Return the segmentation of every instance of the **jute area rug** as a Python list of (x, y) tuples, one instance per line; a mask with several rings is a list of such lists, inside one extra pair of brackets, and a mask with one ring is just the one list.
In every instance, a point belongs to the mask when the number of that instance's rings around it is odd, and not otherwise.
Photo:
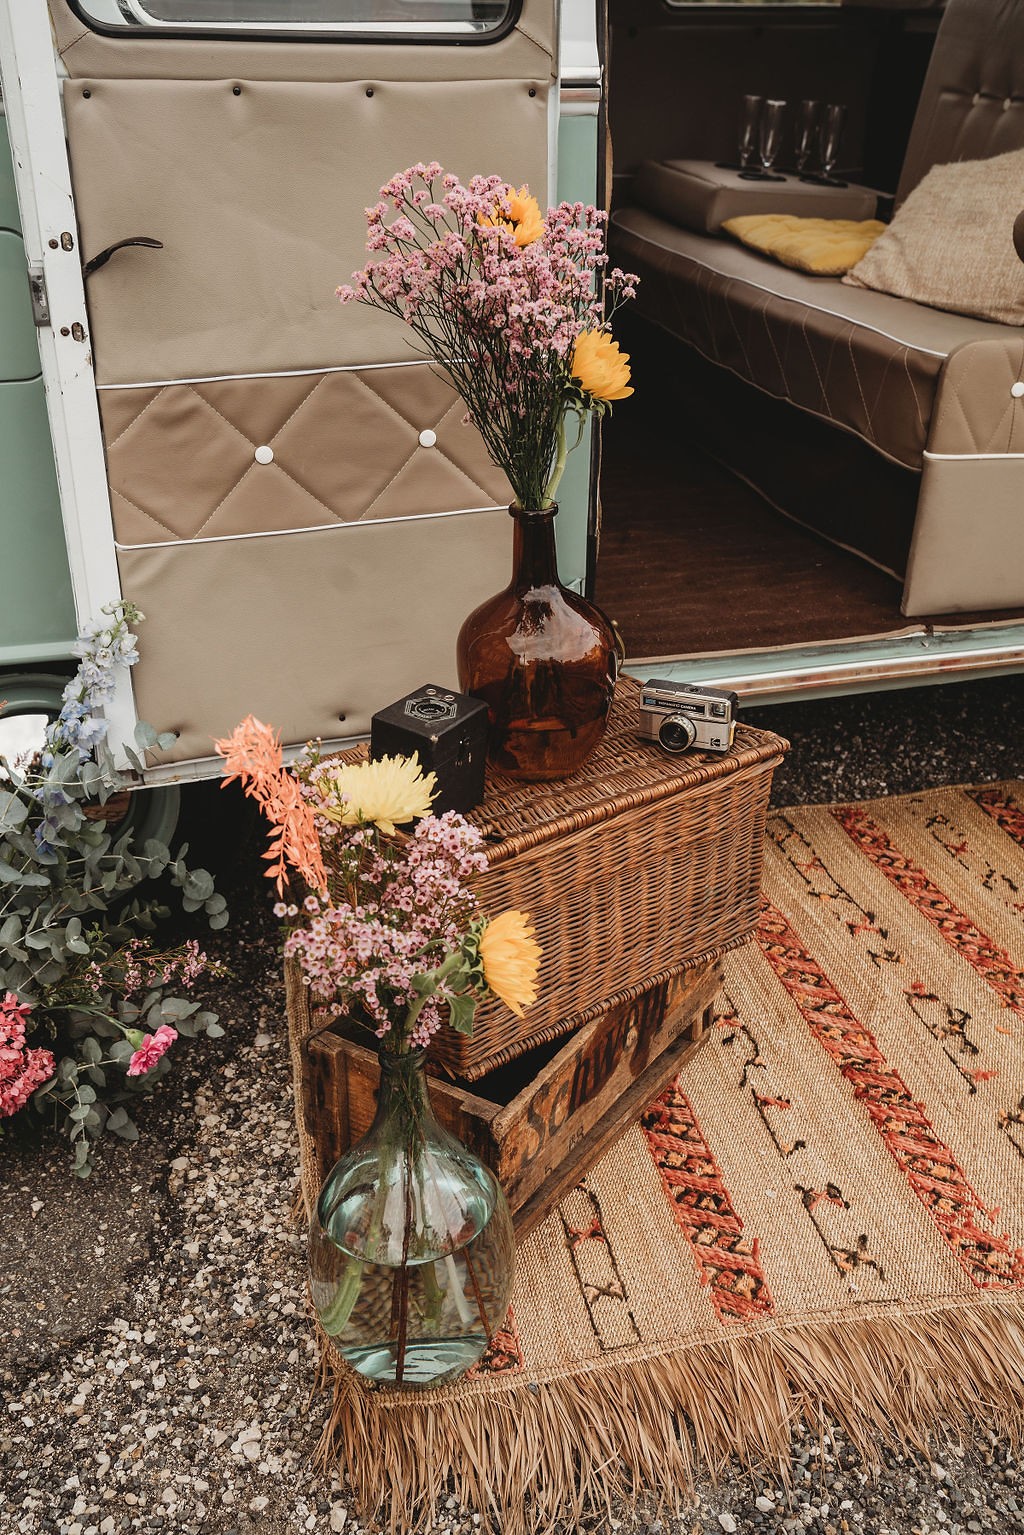
[(452, 1491), (491, 1527), (522, 1535), (637, 1493), (683, 1499), (695, 1466), (720, 1470), (729, 1459), (785, 1466), (793, 1421), (836, 1418), (868, 1460), (884, 1441), (922, 1446), (933, 1427), (969, 1434), (976, 1424), (1020, 1440), (1024, 1420), (1024, 784), (1012, 783), (773, 814), (768, 827), (764, 910), (753, 942), (729, 957), (711, 1039), (674, 1084), (521, 1249), (508, 1330), (469, 1379), (425, 1395), (363, 1389), (324, 1344), (323, 1379), (334, 1394), (319, 1453), (348, 1477), (365, 1514), (403, 1531), (424, 1530), (436, 1496)]

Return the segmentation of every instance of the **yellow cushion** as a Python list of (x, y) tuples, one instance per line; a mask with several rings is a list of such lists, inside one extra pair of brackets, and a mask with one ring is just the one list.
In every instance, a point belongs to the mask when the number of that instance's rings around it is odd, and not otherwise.
[(887, 227), (877, 220), (833, 220), (776, 214), (738, 216), (725, 221), (721, 227), (747, 245), (778, 260), (784, 265), (817, 275), (840, 276), (857, 264)]

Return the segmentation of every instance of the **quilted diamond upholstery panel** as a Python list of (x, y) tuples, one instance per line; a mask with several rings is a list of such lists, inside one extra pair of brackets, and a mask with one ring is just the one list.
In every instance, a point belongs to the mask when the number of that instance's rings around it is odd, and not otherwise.
[(944, 368), (931, 424), (928, 451), (937, 454), (1024, 454), (1024, 337), (1016, 332), (1005, 339), (968, 343), (953, 353)]
[[(152, 387), (100, 389), (100, 399), (116, 539), (121, 547), (389, 519), (509, 504), (511, 491), (503, 475), (490, 462), (477, 431), (463, 422), (464, 406), (452, 389), (428, 364), (372, 368), (292, 377), (252, 378)], [(432, 447), (420, 443), (423, 431), (436, 435)]]

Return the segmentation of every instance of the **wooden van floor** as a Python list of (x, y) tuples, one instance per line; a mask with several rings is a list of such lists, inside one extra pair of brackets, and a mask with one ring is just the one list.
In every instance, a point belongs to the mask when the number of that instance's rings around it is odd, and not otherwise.
[(602, 525), (594, 598), (620, 626), (630, 658), (834, 640), (895, 631), (911, 623), (899, 611), (901, 582), (827, 542), (769, 507), (757, 493), (691, 444), (626, 420), (628, 402), (605, 428), (601, 485)]
[[(594, 597), (621, 628), (630, 658), (823, 642), (891, 633), (926, 622), (900, 614), (901, 582), (775, 511), (752, 489), (688, 441), (637, 420), (627, 421), (628, 402), (605, 428), (601, 485), (602, 529)], [(927, 622), (952, 625), (1006, 621), (1024, 616), (1020, 610), (931, 616)]]

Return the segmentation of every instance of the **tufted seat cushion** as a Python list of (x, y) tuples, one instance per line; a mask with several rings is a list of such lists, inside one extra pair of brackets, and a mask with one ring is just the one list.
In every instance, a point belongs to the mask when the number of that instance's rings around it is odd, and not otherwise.
[(642, 314), (708, 358), (764, 391), (855, 433), (895, 463), (920, 471), (941, 371), (949, 354), (966, 343), (1006, 337), (1005, 326), (927, 308), (888, 295), (846, 286), (839, 281), (788, 270), (755, 253), (713, 237), (691, 233), (648, 211), (628, 207), (612, 215), (610, 242), (613, 262), (642, 277), (636, 306)]

